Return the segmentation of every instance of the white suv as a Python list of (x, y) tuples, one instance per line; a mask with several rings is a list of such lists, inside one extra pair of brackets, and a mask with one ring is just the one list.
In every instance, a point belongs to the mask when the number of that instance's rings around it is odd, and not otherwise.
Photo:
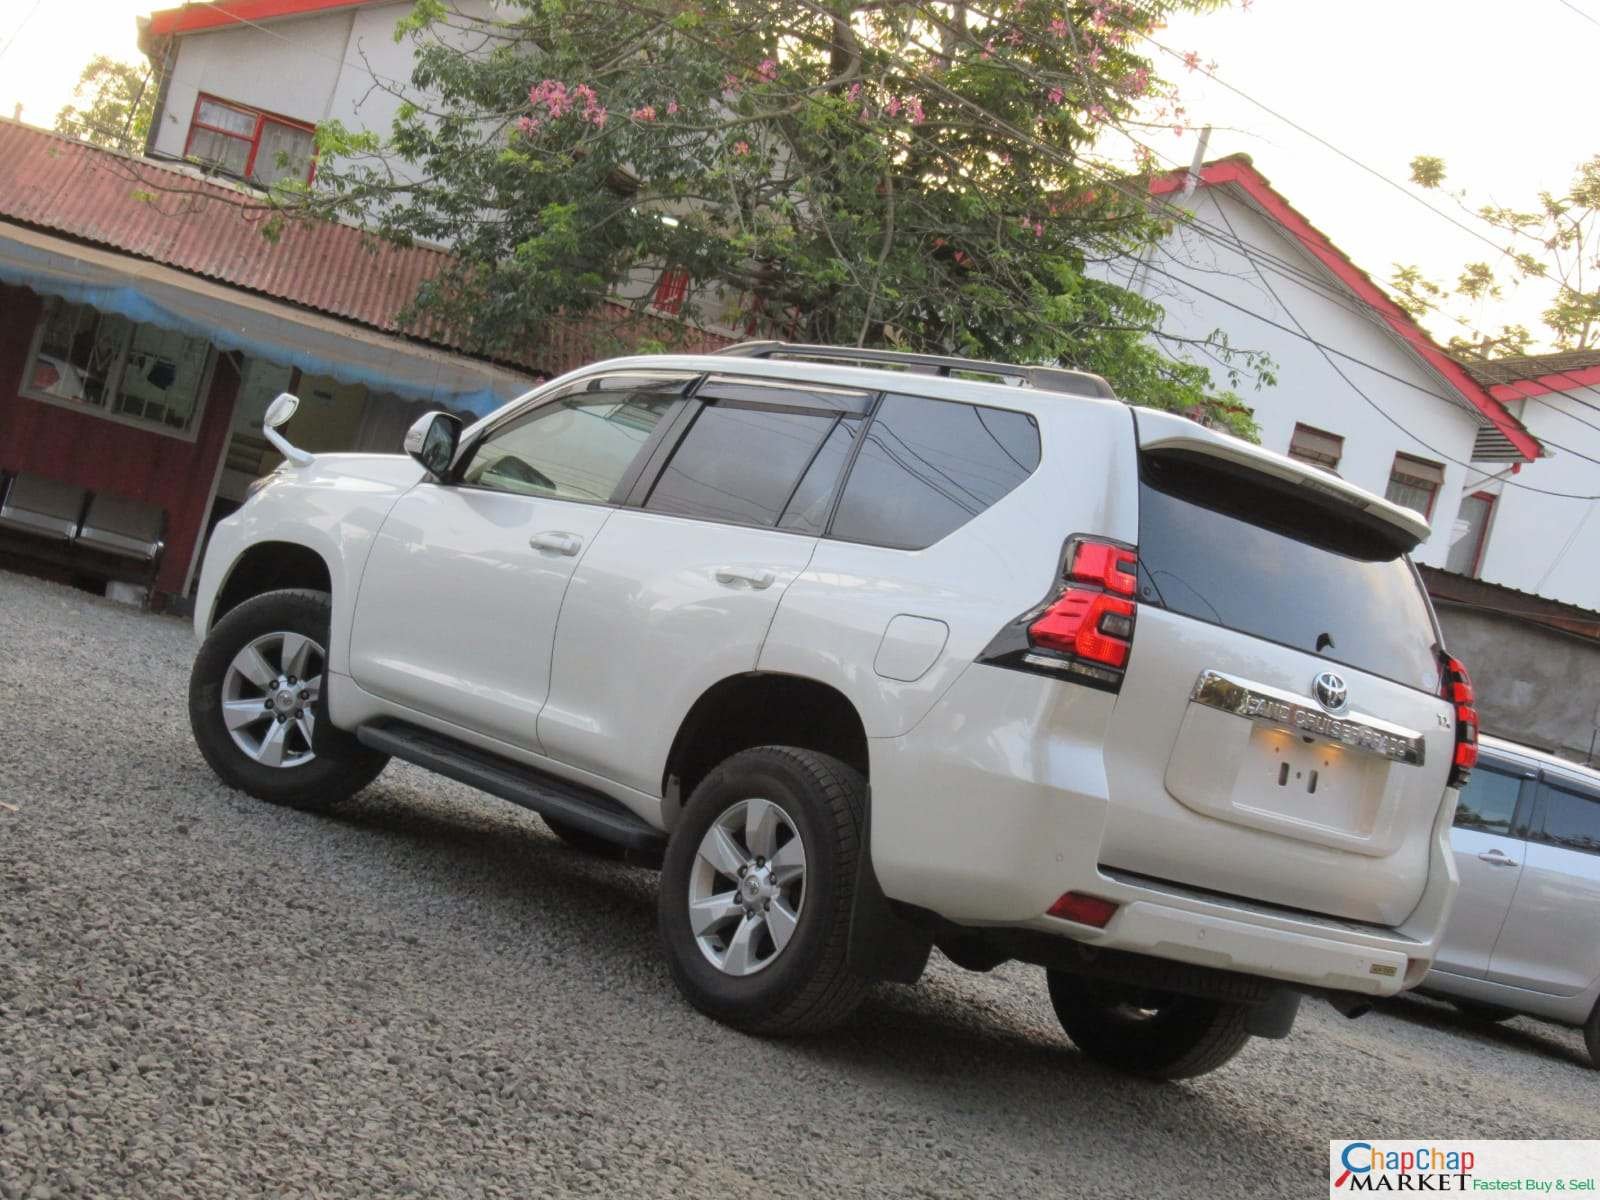
[(198, 744), (222, 779), (265, 800), (318, 809), (367, 785), (393, 755), (536, 810), (569, 842), (663, 854), (659, 920), (673, 975), (691, 1003), (722, 1021), (764, 1034), (819, 1029), (843, 1018), (872, 979), (916, 980), (932, 946), (974, 970), (1015, 958), (1043, 965), (1063, 1028), (1093, 1058), (1167, 1079), (1214, 1069), (1254, 1035), (1284, 1036), (1306, 991), (1353, 1013), (1427, 973), (1457, 884), (1447, 833), (1477, 732), (1465, 673), (1450, 659), (1407, 553), (1428, 531), (1422, 518), (1324, 473), (1168, 414), (1127, 407), (1095, 376), (1048, 369), (763, 342), (716, 356), (642, 357), (599, 363), (556, 380), (466, 429), (442, 413), (418, 421), (403, 456), (305, 455), (277, 433), (294, 400), (280, 397), (266, 431), (290, 459), (212, 536), (198, 593), (191, 717)]

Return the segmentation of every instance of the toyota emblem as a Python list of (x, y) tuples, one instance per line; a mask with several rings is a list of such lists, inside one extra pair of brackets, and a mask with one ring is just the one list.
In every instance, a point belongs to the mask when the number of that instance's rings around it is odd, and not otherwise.
[(1338, 714), (1344, 711), (1348, 704), (1348, 688), (1342, 677), (1331, 671), (1325, 671), (1318, 674), (1313, 681), (1313, 693), (1318, 703), (1330, 713)]

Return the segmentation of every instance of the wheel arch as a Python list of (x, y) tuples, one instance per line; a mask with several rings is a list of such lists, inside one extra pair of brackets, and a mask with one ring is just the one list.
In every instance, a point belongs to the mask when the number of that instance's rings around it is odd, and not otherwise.
[(208, 628), (212, 627), (240, 604), (266, 592), (287, 588), (300, 588), (333, 593), (333, 574), (327, 559), (318, 551), (299, 542), (272, 540), (254, 543), (239, 554), (229, 568), (211, 611)]

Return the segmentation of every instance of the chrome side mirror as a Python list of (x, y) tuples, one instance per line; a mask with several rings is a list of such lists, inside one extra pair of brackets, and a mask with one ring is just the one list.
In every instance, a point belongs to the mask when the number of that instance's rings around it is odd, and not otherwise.
[(298, 396), (285, 392), (280, 394), (269, 404), (263, 419), (263, 434), (269, 443), (289, 462), (297, 466), (306, 466), (315, 461), (313, 455), (292, 445), (278, 430), (294, 416), (300, 404)]
[(410, 427), (403, 441), (403, 449), (437, 479), (444, 480), (455, 457), (463, 424), (459, 418), (444, 412), (434, 412), (423, 415)]

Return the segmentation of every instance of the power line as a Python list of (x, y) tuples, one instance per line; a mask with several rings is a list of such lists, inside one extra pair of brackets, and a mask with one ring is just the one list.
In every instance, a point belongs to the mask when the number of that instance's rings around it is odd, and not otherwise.
[(0, 57), (3, 57), (42, 5), (43, 0), (34, 0), (33, 5), (8, 37), (5, 43), (0, 46)]
[[(1280, 307), (1298, 329), (1300, 335), (1313, 344), (1328, 364), (1350, 389), (1387, 421), (1435, 455), (1469, 470), (1473, 469), (1471, 463), (1456, 458), (1443, 452), (1402, 424), (1362, 390), (1334, 360), (1328, 348), (1313, 339), (1264, 274), (1257, 270), (1258, 277)], [(1535, 488), (1507, 479), (1502, 482), (1508, 486), (1514, 486), (1551, 495), (1561, 495), (1567, 498), (1591, 500), (1600, 499), (1600, 494), (1584, 496), (1559, 493)], [(1219, 208), (1219, 213), (1231, 230), (1232, 226), (1225, 212)]]
[(1581, 9), (1569, 0), (1558, 0), (1562, 5), (1585, 20), (1600, 27), (1600, 20)]

